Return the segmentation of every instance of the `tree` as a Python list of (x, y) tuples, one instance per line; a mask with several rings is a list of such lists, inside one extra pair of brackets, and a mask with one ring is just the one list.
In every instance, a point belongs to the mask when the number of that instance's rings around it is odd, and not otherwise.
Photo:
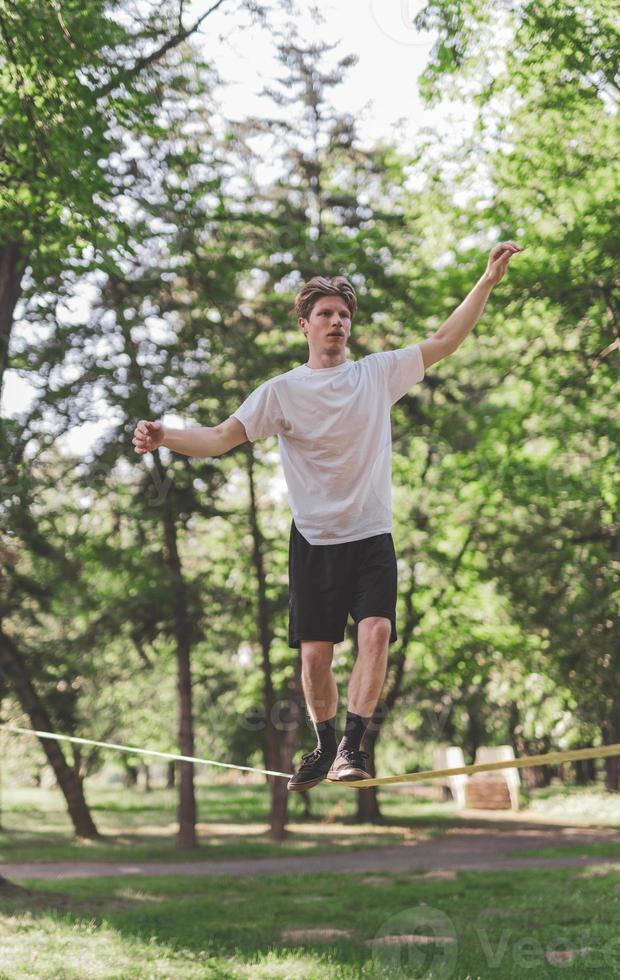
[[(0, 47), (0, 65), (10, 98), (4, 121), (6, 154), (2, 162), (2, 226), (6, 241), (0, 252), (0, 379), (7, 362), (16, 300), (32, 300), (38, 323), (45, 308), (53, 333), (48, 343), (29, 351), (26, 345), (12, 357), (11, 368), (33, 370), (46, 379), (82, 338), (78, 331), (58, 325), (55, 307), (75, 287), (76, 244), (83, 253), (94, 246), (96, 255), (82, 263), (82, 271), (106, 269), (111, 286), (122, 279), (125, 262), (135, 251), (130, 239), (130, 223), (114, 214), (123, 188), (137, 178), (135, 159), (122, 151), (131, 136), (162, 143), (170, 121), (159, 116), (165, 85), (183, 95), (192, 94), (192, 79), (182, 66), (168, 70), (169, 53), (183, 45), (220, 3), (215, 4), (189, 27), (183, 26), (182, 7), (173, 19), (171, 4), (126, 28), (117, 15), (120, 4), (110, 4), (107, 11), (80, 11), (72, 4), (33, 11), (24, 3), (0, 6), (0, 26), (5, 48)], [(31, 504), (35, 482), (25, 449), (43, 400), (22, 424), (13, 420), (2, 428), (2, 451), (7, 464), (3, 474), (3, 533), (14, 539), (17, 528), (28, 529), (20, 544), (26, 548), (43, 539)], [(164, 531), (178, 649), (181, 752), (193, 755), (191, 720), (187, 611), (172, 517), (165, 509)], [(40, 686), (34, 684), (26, 666), (34, 663), (18, 653), (16, 639), (5, 634), (3, 670), (36, 728), (53, 726), (38, 724), (47, 710)], [(180, 844), (190, 847), (195, 840), (192, 766), (184, 762), (180, 784)], [(41, 596), (34, 579), (21, 579), (13, 598), (12, 611)], [(66, 406), (79, 384), (69, 383), (49, 403)], [(118, 174), (111, 155), (125, 156)], [(30, 282), (25, 290), (22, 274), (29, 263)], [(56, 776), (62, 771), (62, 753), (56, 753)], [(56, 749), (48, 739), (41, 744), (48, 754)], [(149, 408), (141, 388), (142, 414)], [(44, 286), (52, 292), (43, 298), (38, 291)], [(35, 141), (25, 138), (30, 128), (35, 134)], [(135, 348), (129, 345), (135, 369)]]
[[(172, 51), (197, 32), (207, 18), (225, 2), (218, 0), (189, 26), (184, 24), (183, 2), (164, 2), (144, 18), (131, 15), (122, 0), (107, 0), (106, 4), (81, 6), (72, 1), (34, 6), (23, 0), (0, 4), (0, 85), (4, 95), (0, 167), (0, 388), (9, 362), (11, 333), (16, 305), (22, 293), (24, 272), (29, 268), (36, 284), (50, 286), (75, 252), (75, 244), (84, 251), (93, 245), (100, 251), (95, 264), (113, 248), (126, 242), (126, 228), (115, 214), (114, 204), (118, 188), (107, 176), (111, 157), (119, 148), (119, 132), (163, 132), (158, 118), (161, 96), (161, 71)], [(245, 3), (244, 10), (261, 11), (254, 3)]]
[[(579, 5), (571, 1), (562, 5), (525, 3), (502, 11), (505, 29), (501, 45), (492, 43), (487, 13), (481, 4), (427, 4), (420, 21), (440, 27), (440, 39), (422, 85), (429, 103), (437, 101), (456, 76), (469, 78), (479, 110), (475, 140), (486, 137), (485, 165), (494, 188), (491, 199), (479, 205), (476, 226), (522, 236), (530, 254), (509, 286), (509, 317), (527, 337), (522, 344), (510, 322), (505, 323), (513, 346), (505, 369), (519, 384), (519, 398), (494, 396), (482, 461), (487, 499), (498, 499), (493, 533), (478, 537), (479, 546), (495, 552), (490, 564), (525, 628), (543, 637), (550, 672), (574, 692), (580, 723), (598, 722), (603, 742), (619, 740), (617, 577), (619, 534), (611, 446), (617, 433), (612, 356), (618, 348), (617, 202), (620, 171), (615, 150), (618, 138), (617, 19), (606, 1)], [(607, 759), (607, 788), (619, 789), (617, 759)], [(491, 472), (498, 442), (505, 446), (499, 478)], [(513, 349), (522, 347), (516, 369)], [(466, 168), (463, 185), (474, 175)]]

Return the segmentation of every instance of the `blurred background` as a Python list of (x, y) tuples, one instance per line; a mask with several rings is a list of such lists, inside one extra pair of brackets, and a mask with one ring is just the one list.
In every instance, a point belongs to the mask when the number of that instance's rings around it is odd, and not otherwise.
[[(297, 288), (312, 275), (347, 275), (359, 294), (349, 357), (414, 344), (436, 330), (475, 284), (496, 241), (513, 240), (525, 248), (491, 296), (481, 321), (456, 353), (435, 366), (392, 410), (394, 535), (399, 569), (398, 642), (391, 646), (385, 688), (365, 744), (377, 775), (430, 769), (449, 746), (473, 763), (479, 751), (504, 746), (519, 756), (620, 742), (618, 394), (619, 298), (618, 16), (611, 2), (338, 2), (88, 3), (0, 4), (0, 391), (0, 713), (4, 723), (286, 772), (316, 741), (301, 693), (299, 652), (288, 648), (288, 535), (291, 517), (275, 437), (205, 460), (163, 450), (137, 457), (130, 440), (139, 418), (179, 427), (214, 425), (227, 418), (261, 382), (306, 361), (307, 347), (290, 308)], [(390, 836), (469, 812), (448, 785), (357, 790), (326, 786), (288, 798), (285, 779), (179, 764), (13, 734), (0, 729), (0, 855), (6, 860), (76, 856), (87, 845), (104, 854), (152, 857), (199, 849), (248, 854), (374, 840), (379, 826)], [(520, 770), (520, 810), (620, 824), (618, 758)], [(342, 718), (357, 636), (351, 619), (334, 658)]]

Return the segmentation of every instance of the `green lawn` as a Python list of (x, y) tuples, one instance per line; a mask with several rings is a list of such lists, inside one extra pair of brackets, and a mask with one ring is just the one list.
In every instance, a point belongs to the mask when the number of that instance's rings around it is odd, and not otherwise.
[(554, 857), (575, 856), (598, 857), (607, 857), (620, 861), (620, 844), (609, 841), (589, 844), (576, 842), (569, 845), (551, 848), (542, 848), (523, 851), (507, 852), (507, 856), (529, 857)]
[(603, 784), (599, 783), (585, 786), (565, 786), (559, 783), (530, 793), (529, 808), (531, 815), (563, 820), (569, 823), (573, 822), (620, 827), (620, 793), (609, 792), (605, 790)]
[[(416, 874), (304, 875), (302, 879), (282, 876), (250, 878), (116, 878), (26, 883), (33, 893), (0, 898), (0, 976), (12, 980), (44, 977), (48, 980), (219, 978), (334, 980), (363, 977), (403, 977), (502, 980), (506, 978), (613, 977), (620, 972), (620, 872), (588, 879), (572, 868), (552, 871), (462, 872), (449, 881)], [(320, 930), (342, 930), (342, 934), (321, 934)], [(546, 955), (570, 958), (551, 962)], [(420, 936), (438, 940), (421, 944)], [(316, 930), (305, 936), (299, 930)]]
[[(410, 977), (463, 980), (516, 978), (620, 976), (620, 869), (565, 869), (500, 872), (462, 872), (444, 879), (416, 874), (330, 874), (247, 878), (203, 877), (114, 878), (24, 883), (32, 892), (0, 895), (0, 980), (88, 980), (228, 978), (315, 978)], [(312, 819), (304, 819), (301, 798), (292, 797), (287, 840), (278, 845), (268, 839), (269, 792), (264, 785), (216, 782), (198, 786), (201, 847), (185, 855), (174, 847), (176, 800), (174, 791), (156, 790), (151, 793), (91, 785), (87, 791), (96, 821), (107, 838), (102, 842), (73, 843), (62, 797), (56, 790), (2, 788), (0, 860), (169, 860), (315, 853), (392, 843), (439, 833), (464, 822), (452, 803), (426, 803), (406, 793), (381, 790), (384, 825), (355, 825), (355, 792), (326, 784), (311, 791)], [(527, 813), (575, 822), (618, 825), (616, 798), (599, 787), (584, 792), (559, 786), (531, 794)], [(618, 845), (604, 843), (535, 853), (576, 853), (620, 857)]]

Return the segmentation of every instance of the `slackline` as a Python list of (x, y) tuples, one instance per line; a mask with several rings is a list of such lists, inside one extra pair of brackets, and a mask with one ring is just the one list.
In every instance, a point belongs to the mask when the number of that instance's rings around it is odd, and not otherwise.
[[(468, 765), (453, 768), (441, 769), (359, 780), (334, 781), (339, 785), (357, 788), (409, 782), (422, 782), (428, 780), (465, 774), (470, 775), (477, 773), (542, 765), (549, 765), (585, 759), (603, 758), (620, 755), (620, 742), (609, 745), (589, 748), (548, 753), (514, 759)], [(134, 754), (149, 755), (170, 760), (217, 766), (255, 772), (287, 778), (291, 778), (292, 774), (224, 763), (216, 761), (99, 741), (18, 727), (10, 725), (0, 725), (0, 729), (14, 733), (101, 747)]]
[(135, 754), (154, 756), (173, 761), (182, 761), (200, 764), (212, 765), (229, 768), (249, 771), (289, 778), (293, 775), (276, 771), (257, 769), (251, 767), (236, 765), (194, 757), (129, 746), (77, 737), (62, 735), (48, 732), (22, 728), (10, 725), (0, 725), (0, 729), (18, 734), (32, 735), (41, 738), (66, 741), (78, 744), (90, 745)]

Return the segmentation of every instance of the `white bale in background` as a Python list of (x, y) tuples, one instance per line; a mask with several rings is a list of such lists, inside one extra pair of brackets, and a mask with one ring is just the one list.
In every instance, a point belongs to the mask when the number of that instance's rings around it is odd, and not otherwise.
[[(436, 749), (433, 758), (433, 769), (459, 768), (465, 765), (462, 748), (456, 746), (449, 746)], [(443, 785), (448, 787), (459, 808), (464, 808), (466, 804), (465, 795), (465, 790), (468, 778), (466, 774), (444, 777), (437, 780)]]
[[(515, 760), (515, 755), (512, 745), (507, 744), (498, 746), (482, 746), (477, 749), (475, 759), (475, 764), (479, 764)], [(510, 797), (511, 807), (515, 810), (519, 809), (520, 776), (517, 768), (493, 769), (492, 774), (497, 776), (501, 775), (506, 781)]]

